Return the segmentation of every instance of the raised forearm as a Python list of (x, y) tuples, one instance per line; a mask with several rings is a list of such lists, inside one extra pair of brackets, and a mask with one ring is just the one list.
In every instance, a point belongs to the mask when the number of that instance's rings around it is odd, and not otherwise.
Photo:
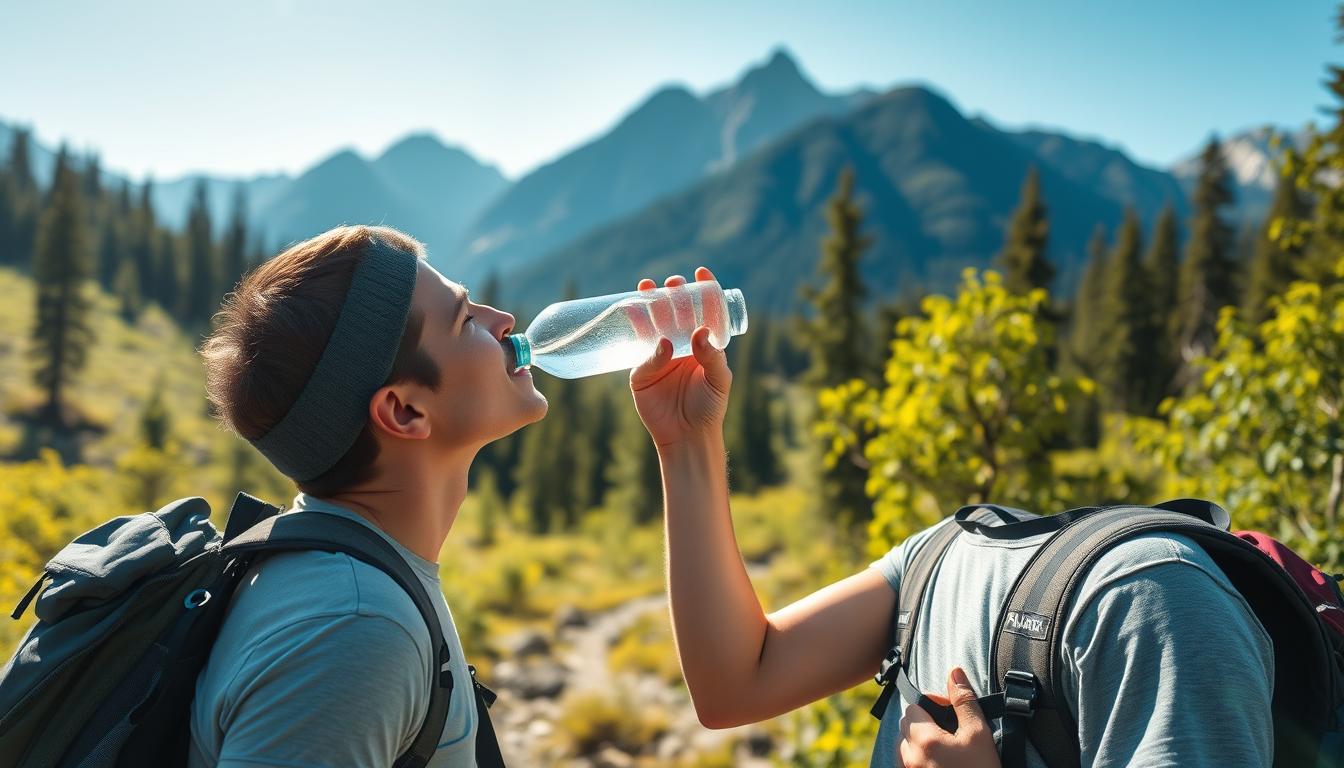
[(747, 575), (732, 527), (728, 498), (726, 455), (721, 434), (659, 448), (664, 489), (669, 593), (673, 628), (686, 682), (701, 721), (710, 728), (730, 725), (739, 700), (750, 695), (751, 685), (756, 675), (767, 630), (766, 618)]

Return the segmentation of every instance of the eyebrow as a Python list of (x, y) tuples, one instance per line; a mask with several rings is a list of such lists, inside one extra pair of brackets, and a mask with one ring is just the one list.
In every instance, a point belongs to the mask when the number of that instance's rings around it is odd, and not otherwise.
[(467, 309), (470, 291), (464, 288), (458, 302), (458, 307), (455, 313), (455, 318), (453, 324), (454, 329), (459, 328), (463, 317)]

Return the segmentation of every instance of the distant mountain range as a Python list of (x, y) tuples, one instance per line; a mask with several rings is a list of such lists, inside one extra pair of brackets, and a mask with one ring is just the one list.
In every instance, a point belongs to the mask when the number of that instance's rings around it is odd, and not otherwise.
[(1168, 175), (1136, 165), (1118, 151), (1064, 137), (1000, 132), (985, 122), (965, 119), (945, 98), (923, 87), (895, 89), (844, 115), (814, 120), (728, 169), (546, 255), (508, 280), (508, 297), (526, 307), (542, 304), (567, 278), (574, 277), (585, 295), (629, 289), (639, 277), (688, 272), (699, 263), (711, 265), (723, 283), (742, 287), (755, 307), (782, 310), (794, 303), (798, 285), (813, 279), (819, 243), (828, 230), (823, 211), (843, 167), (853, 167), (866, 230), (874, 242), (862, 265), (875, 294), (888, 296), (952, 287), (965, 265), (986, 266), (1001, 246), (1004, 227), (1019, 199), (1021, 184), (1032, 164), (1040, 169), (1043, 196), (1049, 205), (1051, 249), (1063, 284), (1071, 285), (1079, 273), (1088, 236), (1098, 222), (1112, 229), (1121, 219), (1125, 204), (1133, 204), (1145, 220), (1153, 220), (1163, 204), (1185, 206), (1178, 183)]
[[(271, 174), (245, 178), (193, 175), (152, 183), (152, 198), (158, 218), (173, 227), (184, 227), (196, 184), (204, 180), (213, 223), (220, 230), (234, 209), (236, 195), (243, 190), (250, 225), (261, 234), (267, 248), (273, 250), (342, 223), (383, 223), (402, 228), (427, 244), (431, 251), (450, 252), (468, 225), (509, 183), (495, 167), (483, 164), (461, 149), (448, 146), (433, 135), (424, 133), (405, 136), (371, 161), (350, 150), (340, 150), (298, 176)], [(48, 184), (56, 155), (49, 147), (33, 145), (33, 170), (43, 184)], [(13, 127), (0, 123), (0, 158), (5, 158), (13, 136)], [(104, 185), (120, 185), (126, 177), (104, 170)]]
[(801, 124), (822, 116), (843, 114), (872, 96), (869, 91), (830, 95), (821, 92), (803, 76), (794, 60), (783, 50), (775, 52), (766, 64), (750, 69), (734, 84), (700, 97), (681, 87), (672, 85), (656, 92), (605, 134), (520, 178), (490, 206), (468, 232), (456, 255), (461, 258), (440, 265), (457, 271), (470, 281), (492, 271), (504, 272), (526, 264), (587, 231), (635, 211), (714, 172), (732, 167), (738, 160)]
[[(239, 190), (244, 191), (250, 220), (270, 250), (342, 223), (383, 223), (400, 227), (428, 244), (433, 263), (451, 277), (474, 282), (493, 272), (505, 279), (506, 298), (532, 307), (547, 302), (567, 276), (576, 277), (584, 293), (626, 289), (640, 276), (687, 271), (698, 263), (712, 264), (725, 282), (747, 287), (755, 307), (784, 308), (795, 300), (797, 284), (811, 279), (825, 223), (821, 212), (841, 167), (852, 167), (874, 245), (865, 267), (878, 295), (949, 287), (963, 266), (987, 264), (998, 249), (1027, 167), (1037, 165), (1051, 217), (1051, 249), (1066, 291), (1079, 276), (1085, 241), (1097, 222), (1113, 229), (1126, 205), (1133, 205), (1147, 223), (1169, 202), (1184, 216), (1200, 148), (1168, 170), (1144, 167), (1114, 148), (1053, 131), (1007, 131), (982, 118), (965, 118), (936, 91), (918, 87), (825, 94), (808, 79), (787, 51), (780, 49), (729, 85), (700, 96), (678, 85), (660, 88), (602, 134), (511, 182), (495, 168), (429, 134), (410, 134), (373, 159), (341, 150), (295, 177), (279, 174), (239, 178), (194, 175), (154, 183), (156, 211), (169, 224), (183, 224), (196, 182), (205, 180), (216, 226), (226, 221)], [(1275, 182), (1268, 127), (1224, 138), (1226, 155), (1237, 185), (1240, 219), (1256, 223), (1266, 208)], [(34, 168), (46, 184), (55, 158), (50, 147), (34, 146)], [(9, 146), (13, 129), (0, 121), (0, 149)], [(108, 185), (122, 178), (104, 171)]]

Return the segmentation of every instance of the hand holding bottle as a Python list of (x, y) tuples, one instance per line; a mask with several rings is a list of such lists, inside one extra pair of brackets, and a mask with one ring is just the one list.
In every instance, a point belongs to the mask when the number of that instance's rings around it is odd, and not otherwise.
[[(718, 327), (724, 319), (707, 315), (719, 309), (708, 309), (704, 324), (697, 327), (691, 337), (691, 356), (672, 359), (673, 344), (666, 338), (683, 319), (678, 316), (690, 310), (669, 302), (658, 302), (651, 307), (650, 318), (632, 318), (632, 322), (652, 323), (653, 329), (661, 338), (654, 354), (631, 372), (630, 385), (638, 414), (658, 446), (664, 447), (704, 434), (721, 432), (732, 379), (725, 352), (710, 342), (710, 327)], [(711, 281), (715, 279), (710, 270), (700, 266), (695, 273), (696, 281)], [(672, 276), (665, 281), (666, 288), (684, 285), (686, 281), (682, 276)], [(639, 282), (638, 290), (651, 292), (657, 285), (647, 277)]]

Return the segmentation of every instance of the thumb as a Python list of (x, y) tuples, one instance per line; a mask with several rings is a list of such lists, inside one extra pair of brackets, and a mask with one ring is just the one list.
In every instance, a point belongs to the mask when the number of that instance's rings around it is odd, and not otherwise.
[(714, 346), (710, 340), (710, 329), (705, 326), (699, 326), (693, 334), (691, 341), (693, 355), (705, 372), (706, 381), (715, 389), (725, 394), (730, 390), (732, 375), (727, 363), (725, 351)]
[(670, 362), (673, 349), (671, 342), (665, 338), (660, 338), (653, 354), (630, 372), (630, 386), (633, 391), (638, 391), (653, 384), (661, 377), (663, 370)]
[(947, 683), (947, 696), (958, 717), (958, 734), (968, 734), (988, 731), (988, 724), (977, 701), (977, 697), (964, 670), (958, 666), (951, 670)]

